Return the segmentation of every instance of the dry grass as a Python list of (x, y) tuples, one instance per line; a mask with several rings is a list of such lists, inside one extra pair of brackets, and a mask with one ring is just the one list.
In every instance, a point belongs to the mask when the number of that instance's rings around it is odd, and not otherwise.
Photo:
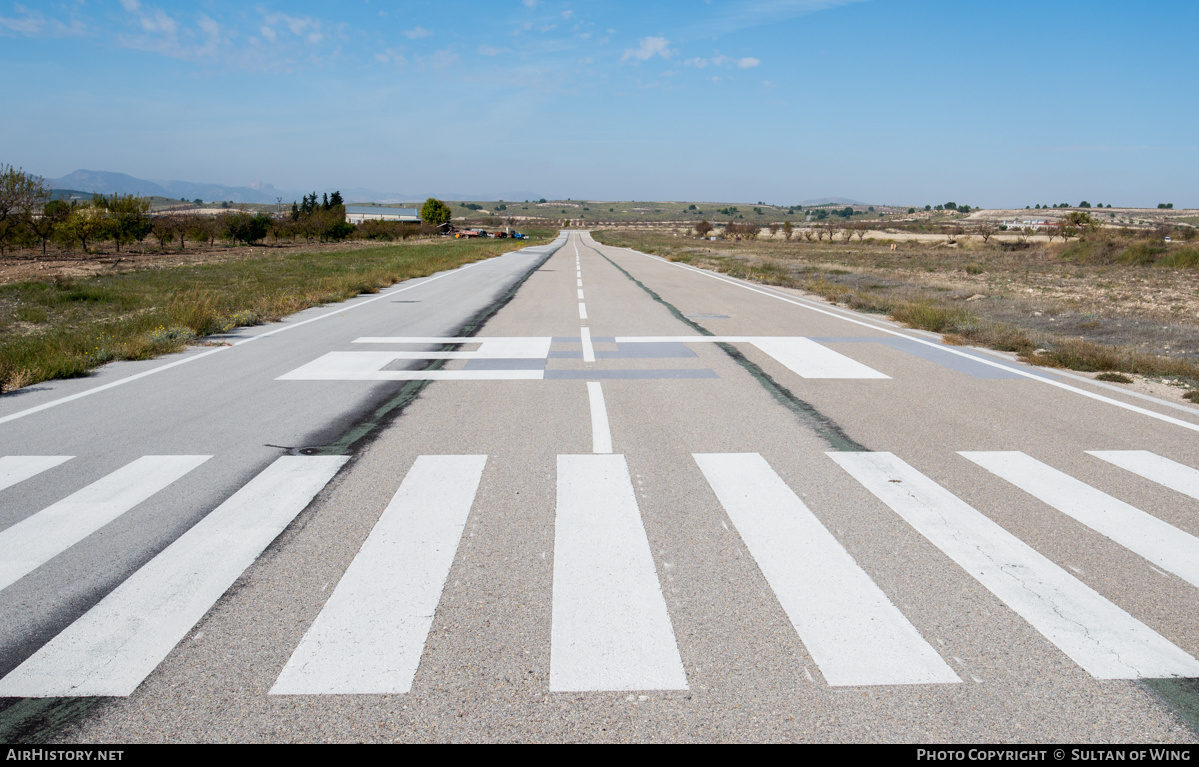
[(859, 311), (881, 313), (911, 327), (943, 334), (945, 343), (982, 346), (1015, 353), (1031, 364), (1090, 372), (1109, 371), (1199, 383), (1199, 269), (1186, 268), (1199, 261), (1190, 246), (1168, 248), (1151, 242), (1072, 243), (1014, 251), (977, 242), (965, 248), (944, 248), (908, 243), (894, 250), (879, 243), (698, 242), (669, 234), (620, 230), (594, 233), (605, 244), (630, 247), (749, 280), (807, 291)]
[(149, 269), (78, 279), (62, 278), (0, 285), (0, 391), (8, 391), (49, 379), (84, 376), (100, 364), (121, 359), (144, 359), (181, 349), (198, 338), (245, 325), (273, 321), (315, 305), (338, 302), (362, 293), (372, 293), (401, 281), (431, 274), (529, 245), (527, 241), (495, 240), (444, 240), (329, 252), (287, 252), (226, 262)]

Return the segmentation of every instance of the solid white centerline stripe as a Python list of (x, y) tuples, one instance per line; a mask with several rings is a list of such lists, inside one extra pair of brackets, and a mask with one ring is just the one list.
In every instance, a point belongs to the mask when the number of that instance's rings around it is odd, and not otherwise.
[(833, 460), (933, 544), (1089, 673), (1098, 678), (1133, 678), (1194, 677), (1199, 674), (1199, 662), (992, 521), (890, 453), (845, 453), (828, 453)]
[(70, 460), (74, 456), (6, 456), (0, 458), (0, 490), (4, 489), (30, 478), (40, 473)]
[(588, 327), (584, 326), (581, 329), (581, 342), (584, 362), (595, 362), (595, 357), (593, 345)]
[(153, 495), (208, 460), (212, 456), (143, 456), (45, 509), (0, 532), (0, 589), (5, 588)]
[(612, 444), (605, 402), (600, 382), (587, 382), (593, 437), (593, 454), (607, 454), (612, 453)]
[(850, 555), (758, 453), (748, 454), (697, 454), (693, 456), (828, 683), (833, 686), (943, 683), (956, 683), (962, 681)]
[(1056, 509), (1195, 586), (1199, 586), (1199, 539), (1149, 514), (1088, 485), (1021, 452), (1015, 451), (996, 451), (992, 452), (959, 452), (962, 456), (1004, 479)]
[(552, 610), (550, 685), (551, 691), (687, 689), (686, 678), (625, 460), (623, 455), (558, 455), (558, 463)]
[(23, 697), (92, 696), (129, 696), (264, 550), (327, 483), (349, 458), (341, 456), (313, 457), (283, 456), (274, 462), (1, 681), (0, 696)]
[(1086, 451), (1087, 453), (1190, 497), (1199, 500), (1199, 471), (1189, 466), (1179, 463), (1145, 450), (1132, 451)]
[(580, 319), (587, 319), (587, 313), (586, 308), (584, 303), (580, 302), (578, 305), (579, 309), (579, 315)]
[(269, 694), (393, 694), (410, 692), (428, 634), (484, 469), (487, 455), (419, 456), (312, 626), (308, 630), (273, 686)]

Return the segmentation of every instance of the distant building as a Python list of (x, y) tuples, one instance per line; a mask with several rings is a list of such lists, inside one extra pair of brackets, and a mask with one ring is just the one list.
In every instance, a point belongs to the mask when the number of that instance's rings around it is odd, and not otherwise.
[(356, 224), (369, 220), (395, 221), (406, 223), (420, 223), (419, 208), (402, 208), (378, 206), (346, 206), (345, 211), (346, 222)]

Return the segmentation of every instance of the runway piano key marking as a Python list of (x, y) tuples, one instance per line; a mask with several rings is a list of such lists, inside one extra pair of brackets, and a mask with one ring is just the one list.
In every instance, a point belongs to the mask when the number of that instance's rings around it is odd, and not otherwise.
[(1199, 662), (970, 506), (891, 453), (827, 453), (843, 469), (1092, 676), (1105, 679), (1128, 678), (1196, 677), (1199, 673)]
[(0, 532), (0, 589), (5, 588), (106, 525), (208, 460), (212, 456), (143, 456), (58, 502)]
[(299, 457), (287, 456), (279, 458), (38, 651), (0, 681), (0, 697), (129, 696), (199, 620), (349, 459), (344, 456)]
[(955, 683), (962, 681), (859, 565), (758, 453), (746, 454), (693, 454), (695, 459), (827, 682), (832, 686)]
[(624, 455), (558, 455), (558, 464), (552, 611), (550, 689), (556, 691), (588, 691), (688, 689), (685, 674), (628, 471)]
[(74, 456), (5, 456), (0, 458), (0, 491), (7, 488), (70, 460)]
[(484, 469), (487, 455), (419, 456), (310, 629), (306, 633), (269, 693), (277, 695), (322, 694), (384, 694), (409, 692)]
[(1190, 497), (1199, 500), (1199, 470), (1171, 460), (1145, 450), (1131, 451), (1085, 451), (1089, 454)]
[(1018, 451), (991, 451), (987, 452), (959, 452), (964, 457), (1083, 524), (1195, 586), (1199, 586), (1199, 539), (1194, 536)]

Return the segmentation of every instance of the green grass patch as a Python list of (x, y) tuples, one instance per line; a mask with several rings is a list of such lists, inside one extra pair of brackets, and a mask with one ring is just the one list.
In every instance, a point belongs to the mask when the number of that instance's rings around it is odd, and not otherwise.
[(104, 362), (123, 359), (143, 359), (178, 350), (201, 337), (260, 322), (273, 321), (311, 306), (342, 301), (362, 293), (373, 293), (401, 281), (421, 277), (534, 244), (529, 241), (479, 239), (400, 243), (348, 251), (287, 253), (227, 262), (134, 271), (75, 280), (61, 279), (0, 285), (0, 393), (50, 379), (84, 376)]

